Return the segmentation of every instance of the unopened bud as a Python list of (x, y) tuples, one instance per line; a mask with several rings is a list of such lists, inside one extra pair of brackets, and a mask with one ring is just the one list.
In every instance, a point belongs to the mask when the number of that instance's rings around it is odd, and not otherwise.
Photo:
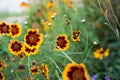
[(66, 22), (67, 26), (68, 25), (70, 24), (70, 20), (67, 19)]
[(94, 41), (93, 44), (96, 45), (97, 45), (97, 42)]
[(84, 23), (86, 22), (86, 19), (82, 19), (81, 22)]

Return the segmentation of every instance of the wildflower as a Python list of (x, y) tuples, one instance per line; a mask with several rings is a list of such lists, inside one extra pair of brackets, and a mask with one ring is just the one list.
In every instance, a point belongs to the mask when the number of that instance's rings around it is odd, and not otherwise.
[(21, 64), (18, 65), (18, 70), (21, 71), (25, 70), (25, 66)]
[(24, 48), (24, 45), (21, 43), (17, 41), (19, 40), (12, 40), (14, 41), (10, 41), (8, 48), (11, 53), (17, 56), (18, 56), (19, 53), (23, 52)]
[(53, 16), (56, 16), (57, 13), (55, 11), (51, 10), (52, 11), (47, 12), (47, 20), (50, 21), (51, 21)]
[(95, 58), (99, 58), (101, 61), (105, 55), (106, 58), (109, 54), (109, 49), (104, 50), (102, 47), (99, 49), (98, 49), (93, 53)]
[(46, 77), (44, 78), (49, 79), (48, 73), (49, 71), (48, 66), (43, 63), (41, 65), (42, 74)]
[(73, 62), (69, 64), (65, 67), (65, 68), (62, 74), (63, 80), (90, 80), (87, 74), (87, 71), (85, 65), (82, 63), (78, 64), (74, 62)]
[(1, 71), (0, 74), (0, 80), (5, 80), (5, 77)]
[(110, 80), (111, 79), (107, 76), (106, 75), (104, 79), (106, 80)]
[(38, 29), (34, 30), (35, 29), (29, 29), (27, 34), (24, 36), (24, 40), (25, 46), (26, 46), (31, 49), (36, 48), (38, 48), (43, 41), (43, 34), (42, 33), (38, 33)]
[(51, 27), (48, 25), (49, 21), (47, 20), (42, 20), (40, 23), (42, 27), (43, 30), (46, 31)]
[(69, 48), (69, 42), (67, 38), (67, 35), (65, 34), (61, 34), (63, 35), (59, 35), (56, 40), (56, 50), (59, 51), (61, 49), (65, 51), (66, 50)]
[(79, 34), (82, 32), (78, 31), (73, 31), (72, 36), (72, 41), (76, 42), (80, 41)]
[(28, 78), (28, 80), (35, 80), (32, 78)]
[(57, 5), (51, 0), (50, 1), (46, 3), (46, 7), (49, 8), (53, 8)]
[(23, 52), (22, 52), (18, 54), (18, 58), (19, 57), (23, 60), (26, 56), (27, 55)]
[(10, 33), (13, 38), (15, 38), (21, 35), (22, 29), (22, 27), (17, 23), (15, 23), (13, 24), (10, 25), (11, 30), (10, 28)]
[(35, 65), (30, 68), (32, 75), (36, 75), (39, 74), (39, 67)]
[(1, 61), (0, 62), (0, 70), (4, 69), (2, 68), (7, 66), (6, 65), (6, 64)]
[(21, 2), (20, 7), (23, 8), (21, 7), (25, 8), (29, 8), (30, 6), (30, 4), (25, 2)]
[(4, 35), (2, 34), (9, 35), (10, 35), (10, 29), (9, 25), (8, 25), (4, 22), (0, 22), (0, 36)]
[(73, 2), (70, 0), (63, 0), (63, 1), (67, 6), (71, 8), (72, 7), (74, 6)]
[(38, 53), (39, 48), (35, 48), (31, 49), (26, 46), (25, 45), (25, 50), (24, 51), (25, 55), (30, 56), (30, 55), (34, 55)]
[(90, 80), (95, 80), (97, 77), (97, 75), (93, 75)]

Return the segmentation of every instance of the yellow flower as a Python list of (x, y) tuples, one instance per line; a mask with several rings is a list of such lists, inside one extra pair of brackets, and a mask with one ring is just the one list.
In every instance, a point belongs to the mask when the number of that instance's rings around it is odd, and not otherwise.
[(52, 20), (52, 17), (55, 17), (57, 13), (58, 12), (56, 12), (52, 10), (48, 12), (47, 13), (47, 20), (50, 21)]
[(0, 70), (4, 69), (2, 68), (7, 66), (6, 65), (6, 64), (1, 61), (0, 62)]
[(35, 80), (32, 78), (28, 78), (28, 80)]
[(76, 42), (80, 41), (79, 34), (82, 32), (78, 31), (73, 31), (72, 36), (72, 41)]
[(63, 0), (63, 1), (67, 6), (71, 8), (72, 7), (74, 6), (73, 2), (70, 0)]
[(48, 20), (42, 20), (40, 23), (42, 27), (43, 32), (44, 31), (46, 31), (51, 27), (47, 24), (49, 23)]
[(65, 34), (61, 34), (63, 35), (59, 35), (56, 40), (56, 50), (59, 51), (60, 51), (61, 48), (63, 51), (64, 51), (68, 49), (69, 47), (69, 42), (67, 38), (67, 35)]
[(42, 74), (46, 77), (44, 78), (49, 79), (48, 73), (49, 71), (48, 66), (43, 63), (41, 65)]
[(21, 43), (17, 41), (19, 40), (12, 40), (14, 41), (10, 41), (8, 48), (11, 53), (17, 56), (18, 56), (18, 54), (23, 52), (24, 48), (24, 45)]
[(90, 80), (90, 78), (88, 77), (86, 68), (84, 64), (82, 63), (78, 64), (74, 62), (73, 62), (69, 64), (65, 67), (65, 68), (62, 74), (63, 80)]
[(53, 8), (57, 5), (51, 0), (50, 1), (46, 3), (46, 8)]
[(101, 61), (105, 55), (106, 58), (109, 54), (109, 49), (104, 50), (102, 47), (101, 48), (96, 50), (93, 54), (95, 58), (99, 58)]
[(24, 37), (24, 42), (25, 46), (26, 46), (31, 49), (36, 48), (38, 48), (41, 44), (43, 41), (43, 34), (42, 33), (38, 33), (38, 29), (34, 30), (35, 29), (29, 29), (27, 33)]
[(20, 7), (26, 8), (30, 8), (30, 4), (25, 2), (21, 2)]
[(21, 35), (22, 29), (22, 27), (17, 23), (13, 23), (15, 24), (10, 24), (10, 33), (13, 38), (15, 38)]
[(6, 35), (10, 35), (10, 29), (9, 25), (8, 25), (4, 22), (0, 22), (0, 36), (1, 36), (5, 34)]
[(36, 75), (39, 74), (39, 67), (35, 65), (30, 68), (32, 75)]
[(0, 80), (5, 80), (5, 77), (1, 71), (0, 74)]

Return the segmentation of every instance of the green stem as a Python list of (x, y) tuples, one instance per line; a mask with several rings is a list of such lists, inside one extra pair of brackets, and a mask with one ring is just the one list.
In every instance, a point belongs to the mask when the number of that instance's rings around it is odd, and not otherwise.
[(28, 58), (28, 68), (30, 77), (32, 78), (32, 76), (30, 72), (30, 68), (29, 59), (29, 55)]

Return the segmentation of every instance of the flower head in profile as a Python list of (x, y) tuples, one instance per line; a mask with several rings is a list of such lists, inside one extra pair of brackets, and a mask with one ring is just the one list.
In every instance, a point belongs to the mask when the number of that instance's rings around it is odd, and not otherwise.
[(40, 70), (39, 71), (39, 66), (34, 65), (30, 68), (32, 75), (36, 75), (39, 74)]
[(80, 40), (79, 36), (81, 32), (79, 31), (73, 31), (72, 36), (72, 40), (73, 42), (77, 42), (80, 41)]
[(68, 49), (69, 47), (69, 42), (67, 38), (67, 35), (65, 34), (61, 34), (63, 35), (59, 35), (56, 40), (56, 50), (59, 51), (60, 51), (61, 48), (63, 51), (64, 51)]
[(0, 36), (4, 35), (2, 34), (9, 35), (10, 35), (10, 26), (8, 25), (4, 22), (0, 22)]
[(101, 60), (104, 58), (102, 57), (107, 57), (109, 54), (109, 49), (104, 50), (102, 47), (101, 48), (96, 50), (93, 54), (95, 58), (99, 58)]
[(5, 80), (5, 77), (1, 71), (0, 74), (0, 80)]
[(2, 70), (5, 66), (6, 68), (6, 64), (1, 61), (0, 62), (0, 70)]
[(69, 64), (65, 67), (65, 68), (62, 74), (63, 80), (90, 80), (90, 78), (88, 77), (86, 68), (84, 64), (82, 63), (78, 64), (74, 62), (73, 62)]
[(18, 54), (22, 53), (24, 49), (24, 45), (20, 42), (17, 41), (19, 40), (13, 40), (11, 41), (10, 42), (8, 48), (11, 53), (17, 56), (18, 56)]
[(43, 41), (43, 34), (42, 33), (38, 33), (38, 29), (34, 30), (35, 29), (29, 29), (28, 32), (24, 37), (24, 42), (25, 46), (26, 46), (31, 49), (36, 48), (38, 48)]
[(20, 71), (24, 71), (25, 69), (25, 65), (21, 64), (18, 65), (18, 70)]
[(10, 33), (13, 39), (14, 38), (19, 37), (20, 36), (22, 31), (22, 27), (17, 23), (12, 23), (14, 24), (10, 24)]
[(53, 8), (57, 5), (51, 0), (46, 3), (46, 8), (50, 8), (48, 9)]
[(49, 71), (48, 66), (46, 64), (43, 63), (41, 64), (41, 68), (42, 74), (46, 77), (44, 78), (49, 79), (48, 73)]

